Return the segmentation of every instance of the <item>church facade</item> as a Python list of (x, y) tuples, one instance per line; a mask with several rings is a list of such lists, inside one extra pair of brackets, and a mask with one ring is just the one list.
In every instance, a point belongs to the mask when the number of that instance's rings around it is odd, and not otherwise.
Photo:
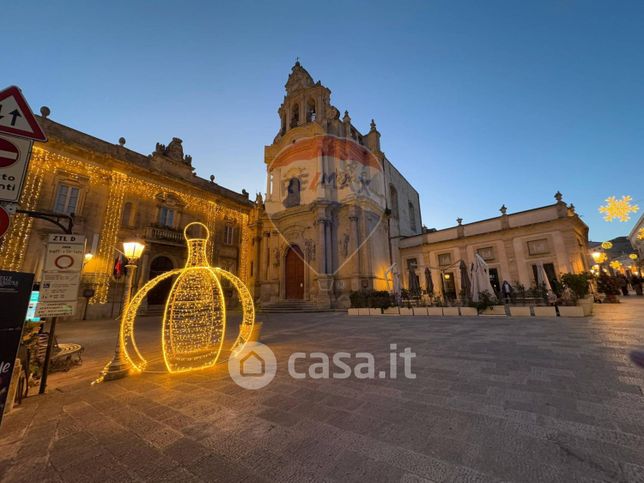
[(397, 282), (400, 263), (398, 242), (400, 238), (421, 233), (422, 227), (418, 193), (387, 158), (380, 145), (380, 135), (373, 120), (367, 133), (363, 134), (354, 126), (346, 110), (341, 118), (339, 110), (331, 104), (331, 91), (320, 82), (316, 82), (298, 61), (294, 66), (286, 84), (286, 94), (279, 110), (280, 128), (272, 144), (265, 147), (265, 160), (267, 178), (266, 197), (257, 201), (256, 237), (253, 243), (254, 262), (253, 279), (256, 299), (264, 307), (292, 304), (320, 309), (348, 307), (350, 292), (360, 290), (392, 290)]

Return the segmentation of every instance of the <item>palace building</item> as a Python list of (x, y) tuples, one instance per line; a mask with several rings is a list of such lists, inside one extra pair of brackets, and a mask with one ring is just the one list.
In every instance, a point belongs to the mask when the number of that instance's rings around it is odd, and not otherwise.
[(281, 308), (292, 307), (325, 309), (349, 306), (349, 293), (363, 289), (392, 290), (397, 268), (400, 264), (398, 244), (400, 237), (421, 234), (419, 194), (387, 158), (380, 145), (380, 135), (374, 121), (365, 135), (353, 124), (347, 110), (342, 117), (339, 110), (331, 104), (330, 90), (312, 77), (297, 61), (285, 85), (286, 94), (278, 112), (280, 122), (279, 131), (272, 144), (264, 148), (267, 179), (266, 196), (258, 221), (255, 249), (255, 294), (262, 306)]
[[(136, 272), (135, 287), (140, 287), (148, 280), (168, 270), (184, 267), (186, 248), (182, 230), (191, 221), (200, 221), (206, 224), (211, 232), (210, 257), (213, 264), (235, 273), (248, 283), (252, 261), (250, 250), (251, 241), (250, 223), (254, 205), (246, 193), (239, 194), (195, 175), (190, 156), (184, 155), (182, 141), (176, 137), (167, 145), (157, 144), (152, 154), (146, 156), (126, 148), (124, 138), (116, 145), (54, 122), (44, 116), (37, 119), (49, 138), (48, 142), (35, 144), (20, 204), (20, 209), (73, 216), (74, 233), (86, 235), (86, 261), (82, 274), (81, 294), (93, 294), (78, 305), (83, 309), (87, 303), (87, 318), (109, 317), (118, 314), (124, 280), (115, 269), (123, 241), (134, 239), (143, 240), (146, 246)], [(60, 229), (46, 221), (19, 213), (14, 216), (9, 232), (0, 240), (0, 268), (8, 270), (34, 272), (38, 281), (43, 265), (45, 244), (49, 233), (61, 233)], [(161, 308), (170, 286), (162, 282), (147, 298), (146, 304), (149, 311)], [(48, 115), (48, 109), (43, 108), (41, 112)]]
[(559, 281), (561, 273), (578, 273), (588, 271), (588, 227), (577, 214), (573, 205), (564, 202), (561, 193), (556, 192), (554, 204), (515, 213), (507, 213), (507, 207), (501, 206), (500, 216), (465, 224), (459, 218), (456, 226), (440, 230), (426, 230), (423, 234), (402, 239), (400, 245), (404, 268), (402, 275), (405, 288), (426, 290), (429, 285), (434, 294), (449, 299), (457, 299), (462, 291), (459, 264), (462, 259), (468, 268), (478, 253), (488, 265), (491, 285), (498, 293), (504, 280), (515, 286), (522, 285), (527, 288), (537, 285), (537, 267), (542, 266), (550, 282)]

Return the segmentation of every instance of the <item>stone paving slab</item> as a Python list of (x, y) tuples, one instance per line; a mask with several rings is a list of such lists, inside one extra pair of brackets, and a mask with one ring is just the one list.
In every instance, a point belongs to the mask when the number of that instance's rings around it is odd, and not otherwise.
[[(296, 481), (644, 481), (644, 371), (630, 364), (628, 351), (644, 346), (644, 300), (632, 298), (619, 305), (600, 306), (592, 319), (389, 317), (349, 317), (343, 314), (265, 314), (263, 341), (273, 349), (278, 359), (277, 378), (258, 392), (241, 389), (229, 379), (225, 365), (188, 374), (151, 373), (91, 386), (97, 371), (108, 360), (113, 346), (113, 321), (60, 324), (59, 338), (86, 344), (85, 363), (66, 374), (54, 374), (48, 395), (31, 397), (6, 417), (0, 432), (0, 476), (3, 482), (42, 481)], [(286, 361), (293, 351), (372, 352), (379, 370), (387, 367), (390, 343), (410, 347), (418, 356), (411, 362), (416, 379), (293, 379), (287, 374)], [(153, 342), (154, 320), (147, 322)]]

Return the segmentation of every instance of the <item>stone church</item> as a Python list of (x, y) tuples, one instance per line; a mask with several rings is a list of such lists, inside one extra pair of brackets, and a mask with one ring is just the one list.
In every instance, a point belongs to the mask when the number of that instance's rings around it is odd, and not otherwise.
[(265, 158), (267, 182), (265, 199), (258, 198), (252, 275), (256, 298), (264, 308), (292, 307), (318, 309), (348, 307), (350, 292), (363, 289), (391, 290), (399, 283), (400, 263), (398, 240), (402, 237), (420, 234), (422, 230), (418, 193), (387, 158), (380, 145), (380, 134), (373, 119), (367, 133), (363, 134), (352, 122), (347, 110), (343, 115), (331, 103), (331, 91), (296, 62), (285, 86), (286, 94), (278, 111), (280, 122), (279, 131), (271, 145), (265, 147)]

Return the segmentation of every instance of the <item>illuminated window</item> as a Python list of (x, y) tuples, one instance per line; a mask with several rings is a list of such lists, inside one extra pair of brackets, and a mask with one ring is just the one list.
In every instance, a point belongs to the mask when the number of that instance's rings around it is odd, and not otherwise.
[(533, 256), (534, 255), (538, 255), (545, 254), (549, 253), (548, 240), (546, 239), (540, 239), (527, 242), (528, 250), (529, 255)]
[(225, 224), (224, 237), (224, 244), (227, 245), (233, 245), (234, 239), (234, 229), (233, 225), (227, 224), (226, 226)]
[(69, 214), (76, 214), (79, 200), (80, 190), (78, 187), (62, 183), (60, 183), (57, 190), (54, 210), (56, 213)]
[(451, 265), (452, 261), (451, 253), (444, 253), (438, 255), (438, 262), (440, 266), (444, 266)]
[(164, 206), (159, 208), (158, 225), (165, 227), (173, 227), (175, 219), (175, 210)]

